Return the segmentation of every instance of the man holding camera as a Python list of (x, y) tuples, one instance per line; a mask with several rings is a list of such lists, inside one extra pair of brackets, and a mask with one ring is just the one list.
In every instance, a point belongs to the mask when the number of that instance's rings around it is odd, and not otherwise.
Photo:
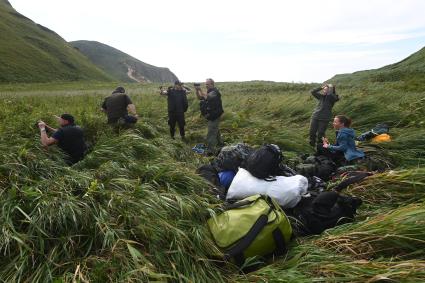
[[(125, 93), (125, 89), (120, 86), (114, 90), (110, 96), (105, 98), (103, 103), (100, 109), (107, 114), (108, 120), (108, 124), (132, 124), (136, 123), (138, 119), (138, 115), (137, 115), (135, 106), (132, 102), (129, 96)], [(127, 115), (129, 111), (133, 115)]]
[(206, 139), (207, 140), (208, 154), (215, 154), (217, 146), (222, 144), (220, 132), (219, 128), (220, 116), (224, 113), (222, 105), (221, 95), (218, 89), (214, 85), (214, 80), (210, 78), (206, 80), (206, 87), (207, 91), (206, 93), (202, 91), (199, 84), (194, 84), (197, 96), (200, 100), (200, 107), (201, 113), (208, 121), (208, 131)]
[[(60, 117), (56, 116), (58, 122), (61, 127), (58, 129), (53, 128), (47, 125), (45, 122), (41, 121), (38, 122), (38, 126), (40, 130), (40, 134), (41, 142), (43, 146), (47, 147), (51, 145), (56, 144), (68, 155), (65, 161), (67, 164), (71, 165), (83, 159), (87, 148), (84, 138), (83, 132), (81, 128), (75, 125), (73, 116), (69, 114), (62, 114)], [(53, 133), (51, 137), (48, 137), (47, 130)]]
[(180, 135), (183, 141), (185, 140), (185, 128), (184, 130), (185, 122), (185, 118), (184, 113), (188, 110), (188, 105), (187, 94), (190, 93), (190, 89), (183, 86), (183, 84), (178, 80), (174, 82), (174, 87), (170, 87), (165, 91), (161, 85), (160, 90), (160, 95), (167, 96), (168, 110), (168, 122), (170, 129), (170, 135), (172, 139), (174, 139), (176, 123), (178, 124)]
[(332, 109), (334, 105), (339, 99), (339, 98), (335, 91), (335, 87), (331, 84), (326, 84), (322, 86), (311, 91), (312, 96), (318, 100), (318, 103), (312, 115), (311, 120), (309, 136), (310, 136), (310, 145), (314, 147), (316, 146), (316, 140), (318, 145), (322, 145), (322, 139), (325, 135), (326, 130), (329, 123), (332, 119)]

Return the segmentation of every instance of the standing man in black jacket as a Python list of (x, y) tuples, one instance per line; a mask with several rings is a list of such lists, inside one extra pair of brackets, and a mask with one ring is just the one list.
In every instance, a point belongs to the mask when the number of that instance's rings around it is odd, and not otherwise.
[(200, 102), (201, 113), (208, 121), (207, 145), (209, 154), (215, 154), (217, 145), (222, 145), (220, 130), (219, 129), (220, 116), (224, 113), (222, 105), (221, 95), (218, 89), (214, 85), (214, 80), (210, 78), (205, 81), (206, 83), (207, 93), (205, 93), (201, 90), (200, 86), (196, 86), (196, 93), (198, 97), (201, 101)]
[(322, 139), (325, 135), (326, 130), (329, 123), (332, 119), (332, 109), (334, 105), (339, 99), (339, 98), (335, 91), (335, 87), (330, 84), (326, 84), (321, 87), (315, 89), (311, 91), (312, 96), (318, 100), (318, 103), (312, 115), (311, 120), (309, 136), (310, 136), (310, 145), (314, 147), (316, 146), (316, 137), (318, 146), (322, 143)]
[(168, 90), (163, 90), (162, 85), (160, 88), (160, 94), (166, 96), (167, 96), (168, 110), (168, 122), (170, 129), (170, 135), (172, 139), (174, 139), (176, 122), (178, 124), (180, 135), (183, 141), (185, 138), (185, 118), (184, 113), (187, 111), (188, 107), (187, 95), (191, 90), (182, 86), (184, 85), (178, 80), (174, 82), (174, 87), (169, 87)]

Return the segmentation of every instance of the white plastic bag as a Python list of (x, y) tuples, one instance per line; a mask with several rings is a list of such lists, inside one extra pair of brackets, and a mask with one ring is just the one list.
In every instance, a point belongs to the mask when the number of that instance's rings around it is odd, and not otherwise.
[(230, 186), (226, 196), (227, 200), (232, 199), (239, 200), (257, 194), (267, 195), (273, 198), (284, 208), (292, 208), (296, 206), (301, 199), (301, 196), (307, 193), (308, 181), (306, 177), (299, 175), (289, 177), (281, 176), (276, 176), (276, 181), (267, 181), (254, 177), (246, 170), (240, 167)]

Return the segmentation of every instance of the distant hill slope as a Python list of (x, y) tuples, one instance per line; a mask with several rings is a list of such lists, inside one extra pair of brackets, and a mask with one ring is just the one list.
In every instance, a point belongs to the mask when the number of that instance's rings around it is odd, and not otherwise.
[(145, 63), (123, 52), (105, 44), (94, 41), (88, 41), (83, 40), (79, 41), (69, 42), (72, 45), (91, 60), (97, 66), (116, 79), (121, 81), (130, 82), (138, 81), (139, 82), (173, 82), (178, 78), (167, 68), (162, 68), (153, 66)]
[(38, 82), (87, 80), (104, 81), (113, 80), (109, 76), (90, 62), (87, 58), (77, 51), (55, 32), (45, 27), (35, 23), (31, 20), (17, 12), (7, 0), (0, 0), (0, 83), (8, 82)]
[(340, 74), (333, 77), (328, 81), (341, 84), (357, 84), (365, 82), (396, 82), (400, 81), (411, 82), (417, 84), (420, 82), (425, 82), (425, 47), (414, 53), (400, 62), (382, 67), (383, 68), (369, 70), (356, 72), (351, 74)]

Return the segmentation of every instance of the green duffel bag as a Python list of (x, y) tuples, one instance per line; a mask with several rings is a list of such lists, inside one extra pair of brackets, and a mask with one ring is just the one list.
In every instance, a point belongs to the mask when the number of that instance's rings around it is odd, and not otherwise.
[(237, 264), (242, 265), (246, 258), (257, 256), (279, 255), (284, 253), (292, 235), (292, 229), (288, 218), (278, 204), (271, 198), (267, 196), (255, 195), (226, 206), (226, 211), (211, 218), (207, 221), (209, 229), (215, 242), (224, 254), (225, 260), (234, 260)]

